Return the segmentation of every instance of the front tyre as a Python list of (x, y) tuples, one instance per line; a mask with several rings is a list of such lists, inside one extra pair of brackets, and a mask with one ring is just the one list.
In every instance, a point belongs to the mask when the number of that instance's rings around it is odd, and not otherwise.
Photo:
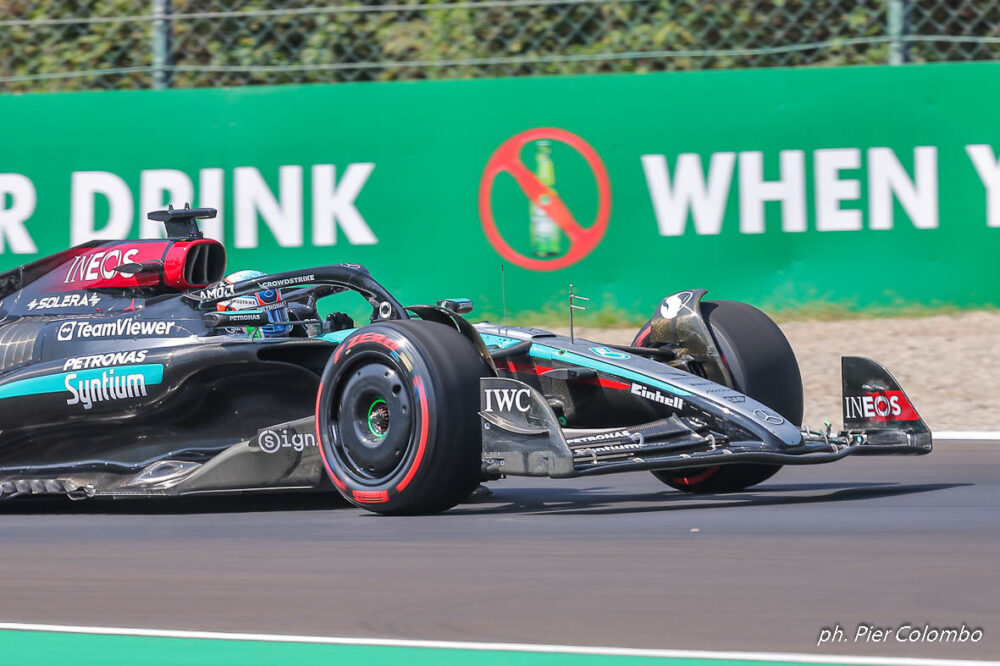
[(445, 511), (469, 496), (479, 483), (482, 457), (479, 427), (479, 378), (485, 374), (485, 366), (472, 344), (453, 328), (427, 321), (394, 321), (372, 324), (352, 334), (340, 344), (324, 370), (317, 400), (317, 433), (323, 462), (330, 479), (343, 496), (359, 507), (382, 514), (424, 514)]
[[(801, 425), (803, 413), (803, 390), (800, 372), (792, 349), (779, 327), (764, 313), (748, 304), (732, 301), (706, 301), (701, 304), (702, 313), (719, 351), (733, 379), (732, 387), (771, 408), (795, 425)], [(732, 464), (658, 471), (652, 472), (658, 479), (678, 490), (695, 493), (711, 493), (739, 491), (768, 479), (780, 469), (782, 465), (759, 463), (738, 463)], [(643, 326), (633, 345), (642, 346), (648, 344), (649, 326)]]

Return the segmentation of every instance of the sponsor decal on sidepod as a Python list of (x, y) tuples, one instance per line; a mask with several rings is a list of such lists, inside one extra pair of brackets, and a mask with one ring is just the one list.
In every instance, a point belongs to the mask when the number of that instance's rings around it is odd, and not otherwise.
[(115, 367), (102, 372), (100, 376), (88, 379), (78, 380), (78, 373), (68, 373), (65, 378), (65, 388), (72, 396), (65, 402), (69, 405), (82, 404), (85, 410), (90, 410), (95, 402), (102, 402), (143, 397), (147, 395), (145, 374), (137, 373), (115, 374)]
[(71, 359), (67, 363), (91, 364), (87, 369), (39, 376), (17, 380), (0, 385), (0, 400), (30, 396), (69, 393), (66, 404), (71, 405), (81, 404), (85, 410), (91, 409), (95, 403), (148, 396), (147, 387), (160, 384), (163, 379), (164, 365), (154, 364), (101, 368), (102, 357), (97, 361), (91, 361), (92, 356), (79, 359)]
[(104, 322), (70, 321), (63, 322), (58, 329), (57, 340), (66, 341), (77, 339), (90, 339), (128, 337), (157, 337), (170, 336), (177, 322), (157, 321), (143, 321), (127, 317), (118, 320)]
[(64, 364), (63, 370), (83, 370), (93, 368), (102, 368), (106, 367), (144, 363), (149, 350), (132, 350), (134, 351), (118, 352), (86, 356), (67, 359)]
[(39, 299), (33, 299), (28, 303), (27, 308), (30, 311), (39, 310), (60, 309), (76, 307), (95, 307), (101, 302), (101, 297), (95, 293), (75, 293), (62, 296), (53, 296), (43, 297)]

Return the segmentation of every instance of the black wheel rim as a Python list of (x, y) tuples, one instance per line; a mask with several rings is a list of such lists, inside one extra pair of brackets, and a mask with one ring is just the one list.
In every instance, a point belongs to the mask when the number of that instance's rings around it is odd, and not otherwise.
[(408, 384), (394, 367), (379, 360), (361, 364), (352, 370), (341, 391), (336, 409), (332, 414), (332, 452), (340, 466), (350, 477), (365, 485), (377, 486), (388, 482), (406, 468), (414, 452), (414, 414), (412, 396)]

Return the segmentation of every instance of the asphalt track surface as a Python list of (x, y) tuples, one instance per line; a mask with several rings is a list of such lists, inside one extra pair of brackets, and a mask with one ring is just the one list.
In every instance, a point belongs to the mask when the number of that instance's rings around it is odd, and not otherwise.
[[(25, 501), (0, 504), (0, 563), (3, 579), (0, 621), (14, 622), (346, 636), (720, 650), (743, 650), (979, 659), (1000, 657), (1000, 443), (943, 442), (927, 457), (849, 459), (829, 465), (788, 468), (750, 492), (696, 498), (671, 491), (646, 472), (576, 480), (514, 479), (493, 483), (494, 496), (435, 517), (382, 518), (326, 498), (287, 497), (111, 502)], [(853, 642), (857, 624), (950, 626), (964, 624), (984, 629), (979, 644)], [(816, 646), (820, 628), (841, 623), (846, 641)]]

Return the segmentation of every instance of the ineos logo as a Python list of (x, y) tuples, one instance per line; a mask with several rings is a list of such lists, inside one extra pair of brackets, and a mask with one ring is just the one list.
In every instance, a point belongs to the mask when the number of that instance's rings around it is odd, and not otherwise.
[(774, 425), (779, 425), (784, 423), (784, 419), (780, 416), (774, 413), (760, 409), (755, 409), (753, 413), (757, 418), (766, 423)]
[(854, 419), (863, 418), (869, 419), (874, 418), (886, 419), (900, 417), (903, 412), (900, 393), (895, 391), (886, 393), (875, 393), (858, 396), (845, 396), (845, 417)]
[[(90, 282), (102, 279), (110, 280), (116, 277), (115, 267), (133, 262), (140, 250), (134, 249), (113, 249), (109, 251), (102, 251), (76, 257), (70, 267), (64, 280), (65, 284), (77, 282)], [(134, 273), (120, 272), (123, 277), (132, 277)]]
[(530, 409), (531, 402), (529, 389), (485, 389), (485, 412), (492, 412), (497, 411), (504, 412), (508, 412), (513, 409), (526, 414)]

